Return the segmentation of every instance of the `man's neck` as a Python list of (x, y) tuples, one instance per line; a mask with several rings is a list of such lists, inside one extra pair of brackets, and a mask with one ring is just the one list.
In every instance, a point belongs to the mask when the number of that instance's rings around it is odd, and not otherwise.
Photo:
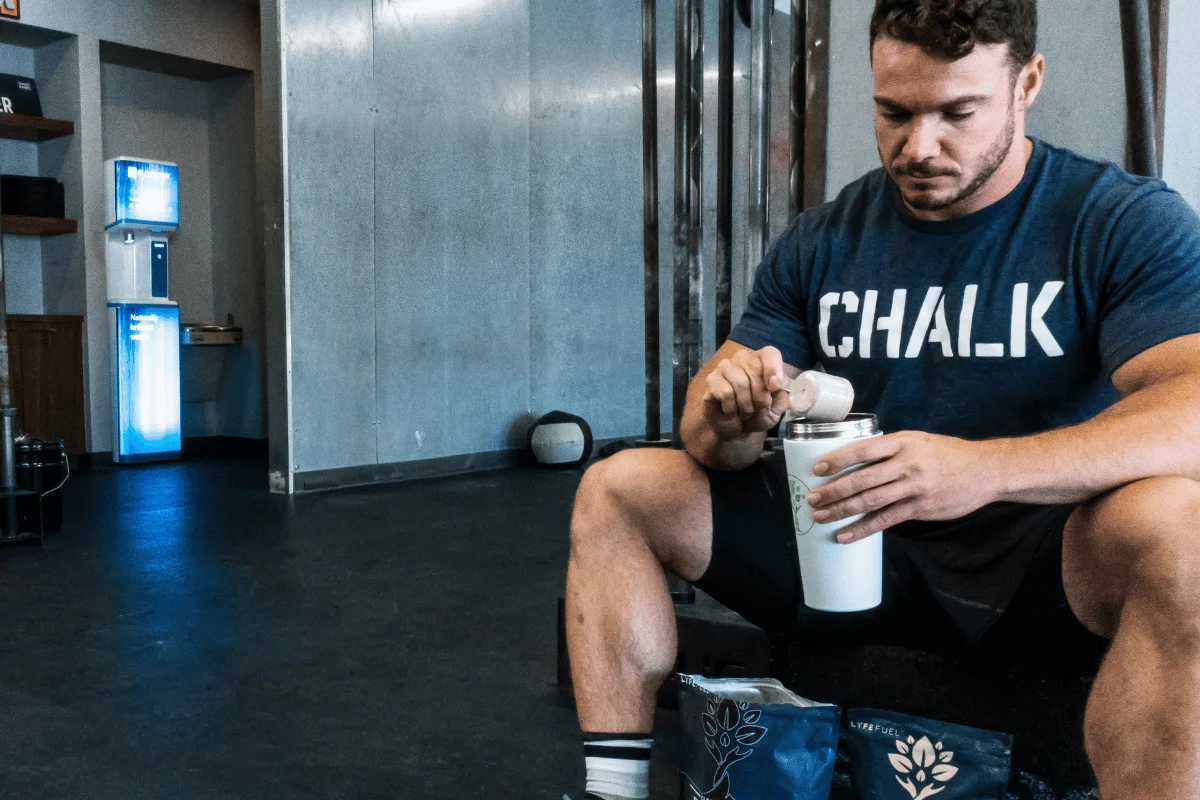
[(1000, 201), (1014, 190), (1021, 183), (1033, 151), (1033, 142), (1023, 135), (1019, 144), (1010, 149), (1009, 153), (1000, 167), (982, 187), (970, 196), (948, 207), (934, 211), (913, 209), (905, 200), (905, 206), (917, 219), (933, 222), (943, 222), (969, 215)]

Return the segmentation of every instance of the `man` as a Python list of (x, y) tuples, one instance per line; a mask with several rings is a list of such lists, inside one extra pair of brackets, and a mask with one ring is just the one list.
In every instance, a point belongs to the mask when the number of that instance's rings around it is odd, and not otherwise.
[[(878, 0), (871, 25), (877, 140), (883, 167), (846, 188), (833, 203), (803, 214), (775, 244), (759, 269), (744, 318), (691, 385), (681, 431), (686, 451), (626, 451), (588, 470), (577, 495), (567, 589), (569, 646), (579, 716), (587, 743), (589, 797), (643, 799), (656, 692), (674, 663), (677, 643), (664, 566), (763, 627), (804, 631), (845, 624), (864, 636), (922, 634), (1025, 667), (1098, 671), (1086, 713), (1085, 744), (1106, 800), (1186, 800), (1200, 795), (1200, 414), (1200, 219), (1163, 184), (1025, 137), (1025, 119), (1043, 84), (1044, 58), (1036, 52), (1036, 0)], [(817, 364), (855, 384), (857, 411), (875, 412), (887, 436), (851, 444), (817, 464), (817, 475), (867, 464), (810, 495), (817, 522), (865, 515), (838, 535), (843, 542), (885, 534), (885, 603), (875, 611), (841, 617), (803, 610), (786, 486), (778, 460), (759, 456), (789, 402), (782, 380)]]

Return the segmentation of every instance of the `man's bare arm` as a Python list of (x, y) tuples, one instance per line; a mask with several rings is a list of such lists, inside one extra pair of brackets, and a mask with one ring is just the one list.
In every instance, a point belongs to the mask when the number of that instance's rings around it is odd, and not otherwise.
[(1123, 399), (1091, 420), (1065, 429), (994, 442), (999, 463), (1004, 465), (1000, 500), (1046, 504), (1077, 503), (1143, 478), (1172, 475), (1200, 480), (1200, 334), (1177, 338), (1143, 352), (1118, 369), (1111, 378)]

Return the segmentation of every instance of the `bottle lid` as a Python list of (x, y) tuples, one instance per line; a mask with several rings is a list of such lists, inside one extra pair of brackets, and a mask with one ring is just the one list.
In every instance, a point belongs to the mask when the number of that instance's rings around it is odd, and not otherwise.
[(879, 433), (878, 419), (872, 414), (851, 414), (846, 419), (836, 422), (816, 422), (794, 418), (786, 421), (781, 432), (782, 439), (789, 440), (855, 439), (871, 437)]

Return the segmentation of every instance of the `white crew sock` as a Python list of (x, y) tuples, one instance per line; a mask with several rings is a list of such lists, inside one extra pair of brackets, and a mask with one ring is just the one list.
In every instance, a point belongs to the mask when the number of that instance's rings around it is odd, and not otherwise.
[(653, 739), (640, 734), (584, 734), (584, 746), (587, 778), (586, 785), (586, 798), (599, 800), (646, 800), (649, 796), (649, 768)]

